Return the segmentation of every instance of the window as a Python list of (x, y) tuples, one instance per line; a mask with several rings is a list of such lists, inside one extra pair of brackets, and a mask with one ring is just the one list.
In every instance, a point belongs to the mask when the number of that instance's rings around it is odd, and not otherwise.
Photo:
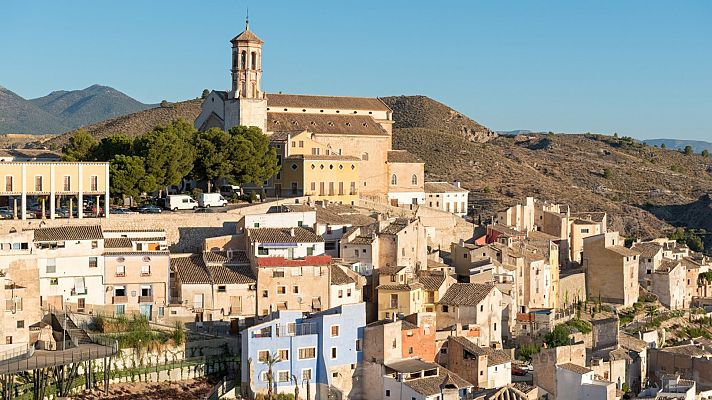
[(269, 297), (268, 292), (268, 290), (263, 290), (262, 295), (263, 298), (265, 298)]
[(312, 379), (312, 369), (308, 368), (306, 369), (302, 369), (301, 372), (302, 381), (306, 380), (307, 381), (311, 381)]
[(71, 191), (71, 176), (64, 176), (63, 179), (63, 191)]
[(298, 351), (298, 357), (300, 360), (307, 359), (311, 359), (315, 358), (316, 351), (316, 347), (308, 347), (304, 348), (300, 348)]
[(278, 295), (282, 295), (286, 294), (286, 286), (277, 286), (277, 293)]
[(115, 314), (118, 315), (124, 315), (125, 313), (125, 305), (121, 304), (122, 305), (116, 305), (115, 308)]
[(13, 192), (13, 176), (6, 176), (5, 179), (5, 191), (8, 192)]
[(339, 335), (339, 325), (332, 325), (331, 328), (331, 337), (338, 337)]
[(397, 178), (396, 174), (392, 174), (391, 179), (391, 185), (397, 185)]
[(125, 266), (123, 265), (117, 265), (116, 268), (115, 276), (120, 277), (124, 277), (125, 275)]
[(276, 269), (274, 270), (273, 271), (273, 278), (282, 278), (286, 275), (285, 274), (283, 269)]
[(351, 297), (352, 292), (350, 288), (348, 288), (347, 291), (347, 297)]
[(360, 339), (356, 339), (355, 345), (356, 351), (362, 351), (361, 342), (361, 340)]
[(330, 241), (326, 242), (325, 243), (325, 250), (328, 251), (332, 250), (336, 250), (336, 242)]
[(254, 52), (251, 52), (251, 69), (257, 69), (257, 61), (256, 52), (252, 51)]
[(278, 354), (280, 361), (288, 361), (289, 359), (289, 350), (287, 349), (280, 349), (282, 350), (278, 350)]
[(43, 177), (41, 176), (35, 176), (35, 191), (40, 192), (43, 190)]
[(245, 69), (246, 67), (246, 60), (247, 54), (246, 56), (246, 51), (243, 50), (241, 53), (240, 62), (240, 67), (241, 69)]
[(351, 195), (355, 195), (356, 193), (356, 182), (351, 182), (350, 185), (350, 189), (349, 194)]
[(54, 285), (52, 286), (58, 285), (58, 278), (50, 278), (50, 285)]
[(338, 298), (343, 298), (343, 290), (338, 290)]
[(449, 312), (449, 307), (446, 305), (442, 305), (442, 311), (445, 312)]
[(98, 264), (98, 262), (97, 257), (89, 257), (89, 268), (96, 268)]
[(24, 320), (21, 320), (17, 321), (17, 329), (23, 329), (24, 327)]
[(98, 176), (94, 175), (93, 175), (91, 176), (90, 177), (90, 191), (94, 192), (98, 191)]
[(299, 292), (299, 286), (295, 286), (297, 285), (293, 286), (293, 292), (294, 294), (298, 294)]
[(219, 285), (218, 288), (218, 292), (221, 293), (225, 293), (226, 291), (226, 285)]
[(417, 175), (413, 174), (411, 180), (411, 184), (414, 186), (418, 185), (418, 179)]
[(91, 242), (91, 246), (93, 250), (94, 249), (98, 248), (98, 241), (95, 240)]
[(312, 191), (316, 191), (316, 182), (311, 182), (310, 185), (310, 190)]
[(56, 259), (47, 259), (46, 270), (47, 273), (56, 273)]
[(586, 234), (589, 233), (589, 229), (587, 228), (582, 228), (581, 231), (582, 234)]
[(263, 256), (265, 256), (269, 254), (268, 249), (261, 246), (259, 246), (258, 249), (258, 255)]
[(289, 382), (290, 378), (289, 371), (279, 371), (278, 373), (278, 377), (277, 381), (280, 382)]
[(483, 312), (483, 309), (484, 307), (481, 303), (480, 308), (480, 312)]
[(386, 390), (385, 392), (385, 396), (387, 397), (390, 397), (391, 392), (390, 390)]
[(320, 155), (320, 148), (312, 148), (312, 155)]
[(127, 295), (126, 288), (123, 286), (116, 286), (114, 289), (114, 296), (119, 297), (123, 297)]
[(268, 360), (269, 356), (269, 350), (262, 350), (258, 351), (258, 361), (262, 363), (264, 363)]
[(299, 147), (302, 148), (304, 147), (304, 141), (299, 141)]
[(366, 152), (365, 151), (362, 155), (362, 160), (367, 161), (369, 160), (369, 154)]
[(337, 348), (335, 347), (331, 347), (331, 359), (336, 359), (337, 357)]

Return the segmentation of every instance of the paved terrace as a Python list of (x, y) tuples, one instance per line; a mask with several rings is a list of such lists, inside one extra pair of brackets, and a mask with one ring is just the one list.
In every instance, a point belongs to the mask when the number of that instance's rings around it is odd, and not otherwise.
[(13, 374), (18, 372), (66, 365), (78, 362), (105, 358), (117, 354), (118, 348), (116, 344), (112, 345), (92, 344), (84, 344), (65, 350), (50, 351), (46, 350), (35, 350), (31, 356), (26, 358), (17, 358), (0, 361), (0, 374)]

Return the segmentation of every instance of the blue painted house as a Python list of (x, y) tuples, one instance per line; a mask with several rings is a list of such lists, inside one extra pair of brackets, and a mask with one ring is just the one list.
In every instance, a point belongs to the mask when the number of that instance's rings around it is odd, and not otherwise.
[(330, 392), (339, 392), (341, 397), (358, 397), (362, 357), (363, 335), (365, 327), (365, 303), (343, 305), (306, 316), (300, 311), (278, 311), (273, 313), (270, 320), (241, 331), (242, 349), (242, 361), (241, 378), (244, 395), (250, 396), (259, 393), (266, 393), (268, 389), (268, 364), (264, 361), (271, 357), (278, 359), (272, 366), (274, 393), (294, 393), (296, 380), (298, 384), (300, 397), (305, 397), (308, 385), (312, 399), (326, 399)]

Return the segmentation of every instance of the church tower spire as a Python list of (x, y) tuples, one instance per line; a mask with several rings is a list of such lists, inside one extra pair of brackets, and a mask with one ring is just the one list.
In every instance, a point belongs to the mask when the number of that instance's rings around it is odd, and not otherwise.
[(264, 98), (264, 94), (261, 90), (261, 78), (262, 74), (261, 63), (261, 56), (262, 46), (264, 42), (250, 30), (249, 23), (249, 13), (245, 21), (245, 30), (237, 36), (231, 40), (232, 46), (232, 66), (231, 70), (232, 80), (232, 93), (235, 98), (256, 99), (260, 99)]

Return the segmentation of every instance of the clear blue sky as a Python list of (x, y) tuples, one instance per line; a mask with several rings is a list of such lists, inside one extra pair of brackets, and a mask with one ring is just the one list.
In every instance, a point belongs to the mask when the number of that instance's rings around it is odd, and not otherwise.
[[(495, 1), (487, 2), (461, 1), (253, 1), (249, 3), (252, 30), (266, 41), (263, 54), (263, 90), (299, 93), (371, 96), (421, 94), (436, 98), (495, 130), (529, 129), (574, 132), (611, 132), (642, 138), (665, 137), (712, 140), (712, 1)], [(229, 40), (243, 30), (247, 0), (197, 0), (48, 1), (4, 1), (0, 13), (0, 84), (27, 98), (42, 96), (54, 90), (83, 88), (95, 83), (112, 86), (144, 102), (175, 101), (198, 96), (203, 88), (226, 89), (229, 84)]]

